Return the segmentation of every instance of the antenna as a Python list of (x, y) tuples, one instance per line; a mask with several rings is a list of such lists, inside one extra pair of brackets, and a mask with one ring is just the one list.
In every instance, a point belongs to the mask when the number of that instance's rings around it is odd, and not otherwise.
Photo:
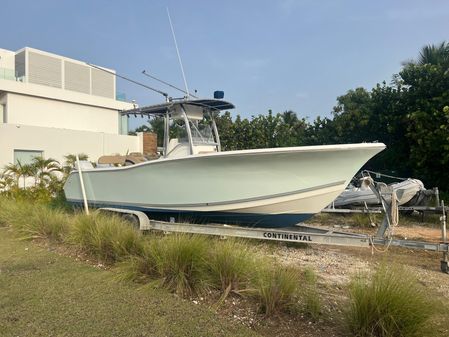
[(183, 93), (191, 96), (195, 98), (199, 98), (198, 97), (194, 95), (189, 93), (182, 89), (177, 87), (177, 86), (171, 84), (156, 77), (146, 72), (146, 70), (143, 70), (142, 73), (143, 74), (148, 77), (153, 79), (168, 86), (177, 90)]
[(171, 29), (171, 30), (175, 45), (178, 58), (180, 65), (183, 78), (185, 87), (185, 91), (189, 97), (190, 93), (189, 92), (187, 83), (181, 58), (178, 47), (174, 30), (171, 19), (168, 7), (167, 8), (167, 13)]
[(169, 98), (168, 94), (164, 92), (146, 85), (126, 77), (100, 67), (89, 63), (85, 63), (88, 65), (92, 67), (105, 72), (111, 74), (115, 76), (123, 79), (135, 84), (141, 86), (145, 88), (153, 91), (162, 95), (166, 98), (167, 102), (169, 99)]

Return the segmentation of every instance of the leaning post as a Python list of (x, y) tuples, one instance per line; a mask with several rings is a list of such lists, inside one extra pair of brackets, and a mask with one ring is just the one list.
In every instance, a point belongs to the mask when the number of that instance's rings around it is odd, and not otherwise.
[(86, 215), (89, 215), (89, 211), (85, 189), (84, 181), (83, 180), (82, 171), (78, 154), (76, 154), (76, 159), (78, 170), (78, 171), (80, 182), (81, 189), (83, 197), (84, 207)]

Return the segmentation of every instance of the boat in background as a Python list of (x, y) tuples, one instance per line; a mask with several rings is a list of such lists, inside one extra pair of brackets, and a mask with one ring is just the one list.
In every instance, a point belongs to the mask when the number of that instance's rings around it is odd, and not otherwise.
[[(349, 206), (379, 205), (380, 201), (369, 186), (369, 178), (362, 176), (359, 188), (351, 185), (347, 188), (332, 202), (332, 206), (336, 207)], [(423, 191), (425, 191), (424, 185), (420, 180), (409, 178), (402, 181), (387, 185), (395, 192), (399, 206), (410, 204), (413, 199)], [(391, 198), (391, 194), (384, 195), (384, 197), (388, 203)]]
[[(139, 210), (148, 214), (150, 218), (201, 223), (224, 223), (260, 227), (288, 227), (307, 219), (325, 207), (343, 191), (357, 171), (372, 157), (385, 148), (383, 143), (369, 143), (260, 149), (222, 152), (215, 118), (219, 111), (233, 109), (234, 105), (221, 99), (182, 99), (122, 112), (123, 116), (136, 114), (154, 117), (163, 117), (165, 131), (163, 153), (159, 159), (141, 162), (131, 166), (90, 168), (82, 170), (87, 202), (94, 207), (112, 207)], [(79, 171), (74, 170), (69, 176), (64, 187), (67, 200), (74, 204), (83, 204), (83, 197)], [(170, 138), (170, 128), (175, 128), (178, 136)]]

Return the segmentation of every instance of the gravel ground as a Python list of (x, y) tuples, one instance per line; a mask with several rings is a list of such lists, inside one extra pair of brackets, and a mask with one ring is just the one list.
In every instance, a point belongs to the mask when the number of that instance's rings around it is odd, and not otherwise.
[[(318, 275), (318, 288), (323, 307), (322, 318), (316, 322), (308, 321), (306, 317), (296, 320), (279, 317), (274, 319), (264, 320), (257, 316), (254, 310), (242, 309), (235, 309), (231, 314), (231, 319), (253, 327), (257, 331), (264, 335), (270, 336), (275, 330), (277, 336), (344, 336), (345, 332), (342, 326), (336, 322), (341, 322), (342, 309), (348, 299), (347, 287), (352, 277), (360, 273), (372, 272), (382, 263), (403, 265), (416, 277), (419, 282), (429, 289), (429, 293), (433, 294), (445, 303), (449, 298), (449, 275), (441, 272), (440, 267), (441, 253), (413, 250), (403, 248), (391, 247), (385, 252), (381, 252), (368, 248), (344, 247), (318, 245), (294, 246), (281, 243), (262, 243), (254, 247), (262, 254), (275, 258), (278, 263), (296, 266), (300, 268), (311, 268)], [(395, 228), (394, 233), (395, 237), (416, 240), (437, 242), (441, 241), (441, 231), (435, 223), (420, 223), (409, 219), (406, 226), (399, 226)], [(353, 225), (343, 230), (354, 232), (375, 234), (376, 229), (367, 227), (361, 228)], [(435, 323), (442, 335), (449, 335), (449, 329), (444, 321), (440, 320)], [(343, 229), (333, 217), (331, 228), (337, 227), (339, 231)], [(312, 226), (325, 226), (315, 221)], [(348, 218), (340, 220), (348, 224)]]

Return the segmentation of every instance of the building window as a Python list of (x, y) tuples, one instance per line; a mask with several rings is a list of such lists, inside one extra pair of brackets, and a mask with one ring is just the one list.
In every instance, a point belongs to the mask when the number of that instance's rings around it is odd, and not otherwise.
[(30, 164), (32, 161), (34, 157), (42, 157), (43, 155), (43, 151), (35, 150), (14, 150), (14, 162), (16, 165), (19, 161), (21, 165)]
[(7, 123), (7, 114), (6, 105), (4, 104), (0, 104), (0, 124), (3, 123)]
[(123, 115), (123, 116), (119, 114), (119, 134), (122, 135), (128, 135), (128, 117), (125, 115)]

